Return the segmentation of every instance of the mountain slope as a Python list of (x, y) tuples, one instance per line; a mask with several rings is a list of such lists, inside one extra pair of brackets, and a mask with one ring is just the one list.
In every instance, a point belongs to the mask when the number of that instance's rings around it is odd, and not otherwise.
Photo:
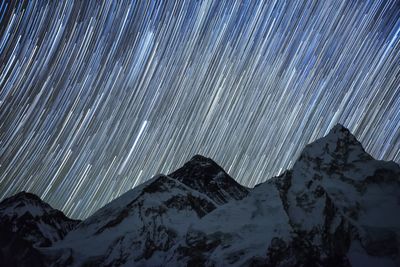
[[(73, 231), (61, 242), (54, 246), (62, 251), (71, 252), (74, 259), (73, 266), (78, 266), (84, 262), (96, 265), (102, 263), (110, 266), (132, 262), (148, 261), (152, 257), (156, 260), (158, 252), (167, 251), (173, 244), (176, 238), (180, 238), (190, 223), (216, 208), (216, 204), (204, 195), (200, 194), (177, 181), (166, 176), (160, 175), (139, 187), (129, 192), (121, 198), (113, 201), (83, 222), (78, 228)], [(61, 261), (60, 265), (65, 265), (65, 261)], [(56, 258), (61, 258), (57, 253)]]
[[(73, 230), (60, 234), (50, 242), (22, 252), (46, 266), (308, 266), (400, 266), (400, 168), (397, 164), (373, 159), (351, 133), (341, 125), (336, 125), (326, 136), (306, 146), (292, 168), (280, 176), (272, 178), (252, 189), (245, 188), (233, 180), (223, 169), (210, 159), (197, 155), (179, 169), (168, 175), (158, 175), (111, 202), (78, 225), (73, 224)], [(5, 202), (3, 214), (22, 214), (19, 206)], [(36, 236), (35, 231), (27, 231), (26, 236)], [(21, 226), (16, 235), (25, 235)], [(46, 239), (35, 238), (35, 243)], [(23, 226), (29, 220), (20, 222)]]
[[(249, 196), (241, 201), (222, 206), (195, 223), (187, 235), (197, 234), (203, 242), (212, 242), (217, 245), (211, 249), (198, 248), (183, 240), (180, 245), (192, 254), (201, 255), (207, 265), (231, 265), (239, 266), (246, 265), (289, 266), (365, 266), (369, 263), (373, 266), (400, 266), (399, 256), (400, 226), (400, 167), (392, 162), (377, 161), (365, 152), (361, 145), (349, 131), (341, 125), (336, 125), (329, 134), (306, 147), (291, 171), (287, 171), (280, 177), (273, 178), (251, 190)], [(177, 265), (190, 261), (183, 252), (181, 258), (175, 256)]]
[(266, 255), (268, 247), (276, 245), (281, 240), (290, 241), (291, 231), (288, 217), (280, 200), (279, 192), (271, 183), (263, 183), (252, 190), (248, 196), (240, 201), (234, 201), (220, 207), (192, 225), (186, 235), (176, 247), (176, 251), (171, 253), (172, 257), (168, 258), (169, 266), (192, 266), (193, 261), (200, 266), (225, 266), (229, 265), (238, 266), (254, 266), (266, 263)]
[(365, 152), (362, 146), (350, 132), (340, 124), (332, 129), (328, 135), (307, 146), (294, 166), (292, 171), (285, 174), (280, 180), (278, 184), (286, 184), (291, 186), (280, 186), (281, 196), (289, 216), (291, 224), (302, 240), (306, 240), (318, 252), (317, 258), (322, 259), (336, 259), (340, 258), (352, 264), (360, 260), (365, 261), (373, 261), (375, 256), (381, 258), (386, 266), (399, 264), (400, 216), (396, 211), (400, 206), (400, 167), (395, 163), (375, 160)]
[[(243, 198), (249, 191), (237, 183), (230, 177), (212, 160), (199, 156), (195, 156), (181, 168), (169, 175), (159, 175), (113, 201), (85, 220), (61, 242), (55, 245), (62, 254), (56, 253), (52, 256), (59, 259), (59, 263), (64, 265), (73, 258), (72, 266), (78, 266), (84, 262), (97, 265), (101, 264), (113, 266), (123, 264), (139, 264), (152, 265), (161, 264), (165, 259), (165, 255), (186, 233), (188, 228), (194, 221), (198, 220), (221, 205), (232, 200)], [(94, 250), (92, 244), (97, 244)]]
[[(57, 241), (62, 239), (65, 235), (77, 225), (80, 221), (67, 218), (61, 211), (54, 209), (35, 195), (27, 192), (22, 192), (4, 200), (0, 204), (0, 261), (6, 266), (12, 266), (16, 265), (23, 266), (42, 266), (42, 257), (36, 248), (39, 247), (48, 247)], [(9, 257), (15, 255), (17, 257)]]

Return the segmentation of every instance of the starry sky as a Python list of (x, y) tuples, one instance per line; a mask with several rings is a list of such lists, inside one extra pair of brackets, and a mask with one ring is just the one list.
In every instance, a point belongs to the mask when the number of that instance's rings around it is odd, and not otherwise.
[(364, 1), (295, 1), (230, 1), (143, 1), (23, 1), (7, 0), (0, 3), (0, 199), (24, 190), (35, 193), (53, 206), (76, 218), (84, 218), (108, 202), (158, 173), (170, 173), (196, 154), (201, 154), (212, 158), (240, 183), (251, 187), (291, 167), (305, 145), (324, 135), (338, 122), (349, 128), (375, 158), (400, 162), (400, 1), (384, 0)]

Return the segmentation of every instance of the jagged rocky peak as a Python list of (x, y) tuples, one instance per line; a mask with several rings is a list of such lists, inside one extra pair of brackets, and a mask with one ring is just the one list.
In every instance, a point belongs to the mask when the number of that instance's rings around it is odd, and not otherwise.
[[(48, 245), (64, 236), (69, 231), (75, 227), (80, 221), (71, 219), (67, 217), (60, 211), (51, 207), (51, 206), (40, 199), (37, 195), (23, 191), (5, 199), (0, 204), (0, 225), (4, 231), (9, 231), (18, 233), (23, 238), (28, 239), (34, 243), (43, 246)], [(28, 234), (34, 232), (36, 237), (32, 239)], [(42, 229), (48, 229), (45, 231)]]
[[(15, 195), (3, 200), (0, 204), (0, 262), (5, 266), (44, 266), (42, 255), (38, 252), (37, 247), (48, 247), (60, 240), (81, 221), (71, 219), (65, 216), (61, 211), (54, 209), (34, 194), (23, 191)], [(10, 257), (10, 255), (19, 255), (15, 257)]]
[(350, 130), (343, 125), (339, 123), (337, 123), (330, 131), (330, 133), (337, 134), (343, 134), (341, 133), (348, 135), (346, 134), (351, 134)]
[(0, 204), (1, 205), (3, 205), (15, 202), (28, 203), (44, 203), (37, 195), (24, 191), (22, 191), (10, 197), (3, 200)]
[(342, 165), (348, 164), (357, 161), (365, 161), (373, 159), (364, 149), (361, 143), (356, 138), (347, 128), (340, 124), (336, 124), (327, 135), (307, 145), (304, 149), (298, 161), (315, 161), (319, 164), (323, 163), (327, 164), (333, 161), (337, 164)]
[(324, 138), (325, 138), (326, 141), (334, 142), (333, 141), (339, 142), (340, 141), (349, 145), (357, 146), (362, 148), (362, 145), (350, 131), (350, 130), (345, 127), (341, 124), (336, 124)]
[[(192, 179), (199, 178), (209, 180), (213, 179), (218, 174), (225, 171), (219, 165), (210, 158), (196, 154), (198, 155), (193, 156), (189, 161), (185, 163), (183, 167), (182, 167), (170, 174), (171, 177), (174, 177), (177, 173), (181, 174), (180, 177), (182, 177), (183, 172), (191, 175), (185, 175), (184, 179)], [(205, 172), (207, 173), (202, 173)]]
[(291, 171), (285, 173), (280, 177), (272, 179), (268, 182), (274, 183), (278, 189), (284, 207), (295, 234), (294, 239), (301, 244), (298, 249), (315, 262), (321, 261), (323, 266), (365, 266), (364, 263), (371, 262), (370, 266), (399, 266), (392, 264), (392, 259), (400, 260), (398, 247), (400, 216), (392, 211), (399, 208), (400, 167), (396, 163), (375, 160), (365, 151), (360, 143), (352, 133), (342, 125), (338, 124), (330, 130), (327, 135), (306, 146), (296, 163)]
[(31, 200), (35, 201), (44, 202), (38, 196), (32, 193), (26, 192), (27, 191), (22, 191), (4, 200)]
[(182, 167), (168, 175), (169, 176), (200, 192), (205, 194), (219, 204), (225, 203), (232, 199), (240, 200), (248, 194), (248, 189), (238, 183), (230, 176), (215, 162), (211, 159), (200, 155), (195, 155), (187, 162)]
[(324, 178), (345, 180), (350, 183), (364, 181), (393, 181), (393, 179), (398, 179), (400, 168), (396, 163), (376, 160), (369, 154), (364, 149), (362, 145), (357, 139), (347, 128), (340, 124), (336, 124), (327, 135), (307, 145), (302, 152), (299, 158), (295, 163), (292, 170), (294, 176), (298, 177), (295, 183), (302, 183), (302, 181), (309, 181), (310, 178), (319, 180)]
[(60, 211), (52, 207), (47, 203), (43, 201), (40, 197), (34, 194), (24, 191), (22, 191), (10, 197), (3, 200), (0, 204), (0, 217), (8, 217), (11, 219), (16, 219), (22, 216), (36, 218), (45, 216), (49, 216), (56, 217), (62, 220), (69, 221), (74, 224), (81, 222), (78, 220), (74, 220), (67, 217)]
[(27, 192), (23, 191), (3, 200), (0, 204), (0, 215), (3, 216), (17, 217), (21, 216), (25, 214), (29, 214), (34, 217), (41, 216), (44, 214), (53, 210), (50, 205), (49, 205), (43, 201), (37, 195)]
[(223, 169), (216, 163), (212, 159), (199, 155), (195, 155), (187, 162), (180, 168), (167, 175), (180, 181), (189, 180), (193, 180), (197, 179), (210, 180), (214, 178), (219, 172), (223, 172)]
[(195, 155), (189, 160), (192, 161), (202, 162), (207, 163), (214, 164), (218, 165), (210, 158), (208, 158), (202, 155), (198, 154)]

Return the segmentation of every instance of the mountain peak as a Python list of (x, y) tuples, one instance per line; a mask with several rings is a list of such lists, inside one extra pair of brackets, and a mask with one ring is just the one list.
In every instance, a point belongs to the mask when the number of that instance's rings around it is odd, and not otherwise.
[(38, 201), (42, 201), (40, 197), (32, 193), (24, 191), (22, 191), (18, 193), (13, 196), (12, 195), (12, 199), (24, 199)]
[[(0, 250), (7, 251), (7, 249), (12, 248), (12, 253), (19, 251), (22, 258), (27, 259), (35, 256), (29, 253), (36, 253), (32, 246), (47, 247), (61, 239), (81, 221), (71, 219), (65, 216), (61, 211), (54, 209), (35, 194), (23, 191), (7, 198), (0, 202), (0, 230), (3, 240), (9, 240), (6, 247), (2, 246), (6, 243), (0, 244)], [(36, 265), (31, 263), (23, 266), (43, 266), (43, 264)], [(10, 264), (12, 267), (16, 264)]]
[(337, 124), (331, 129), (327, 135), (307, 145), (303, 150), (299, 159), (295, 164), (297, 166), (301, 165), (305, 162), (317, 162), (319, 167), (322, 164), (334, 168), (334, 166), (345, 166), (345, 165), (360, 161), (371, 160), (372, 158), (364, 149), (362, 145), (350, 131), (350, 130), (340, 124)]
[(324, 138), (328, 140), (336, 140), (340, 139), (344, 140), (348, 140), (352, 142), (355, 142), (361, 145), (356, 138), (351, 132), (348, 128), (345, 127), (341, 124), (336, 124), (329, 132)]
[(208, 181), (211, 180), (220, 173), (226, 174), (224, 170), (215, 162), (211, 159), (198, 154), (194, 156), (180, 168), (167, 176), (181, 180), (190, 180), (194, 179), (199, 180), (199, 179)]
[(199, 154), (195, 154), (190, 160), (183, 165), (187, 167), (194, 168), (192, 167), (200, 168), (205, 169), (203, 168), (213, 169), (216, 171), (224, 171), (222, 167), (218, 165), (215, 161), (210, 158), (204, 156)]
[(334, 142), (338, 143), (339, 141), (343, 143), (347, 143), (347, 144), (352, 146), (356, 146), (360, 148), (364, 151), (362, 145), (348, 128), (340, 124), (336, 124), (329, 132), (326, 136), (321, 139), (323, 139), (328, 142)]
[(189, 161), (190, 162), (203, 162), (212, 163), (217, 165), (212, 159), (199, 154), (197, 154), (193, 156)]
[(247, 189), (239, 184), (231, 177), (215, 162), (211, 159), (201, 155), (195, 155), (180, 168), (167, 175), (172, 178), (173, 178), (198, 191), (207, 195), (219, 204), (226, 203), (230, 198), (240, 199), (247, 195), (248, 191)]
[(349, 132), (350, 132), (348, 128), (347, 128), (343, 125), (339, 123), (337, 123), (330, 131), (330, 133), (334, 133), (334, 134), (342, 132), (342, 133)]
[(20, 206), (24, 205), (22, 203), (29, 204), (27, 203), (32, 204), (36, 206), (42, 206), (45, 208), (50, 208), (50, 206), (46, 203), (42, 201), (40, 197), (32, 193), (31, 193), (24, 191), (22, 191), (10, 197), (5, 199), (1, 202), (0, 203), (0, 207), (3, 206), (7, 206), (11, 204), (17, 205), (20, 202), (19, 207)]

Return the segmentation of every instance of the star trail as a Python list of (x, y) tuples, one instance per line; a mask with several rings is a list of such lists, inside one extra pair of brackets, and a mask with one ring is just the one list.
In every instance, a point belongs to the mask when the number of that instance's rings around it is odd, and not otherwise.
[(211, 157), (239, 182), (251, 187), (291, 167), (305, 145), (324, 135), (338, 122), (349, 128), (375, 158), (400, 162), (400, 1), (383, 0), (367, 1), (91, 1), (13, 1), (0, 2), (0, 199), (23, 190), (35, 193), (55, 207), (76, 218), (85, 218), (103, 205), (156, 174), (172, 172), (197, 153)]

